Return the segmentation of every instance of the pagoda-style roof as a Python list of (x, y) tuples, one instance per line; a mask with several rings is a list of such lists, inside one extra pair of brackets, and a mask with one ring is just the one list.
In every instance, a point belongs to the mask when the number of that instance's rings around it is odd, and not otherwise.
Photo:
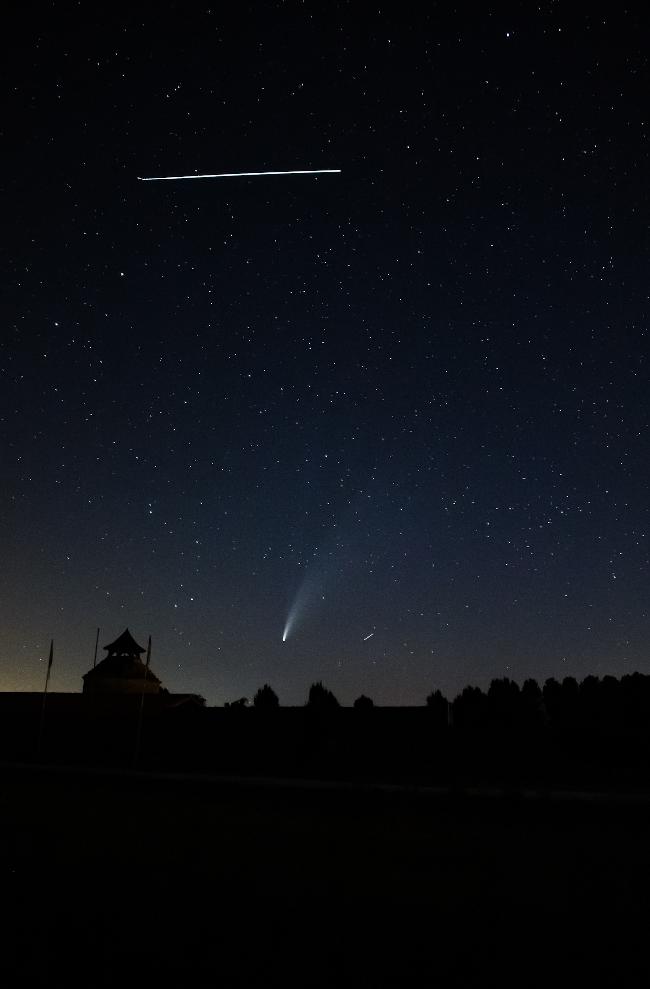
[(103, 647), (104, 649), (108, 651), (109, 657), (113, 655), (124, 656), (137, 656), (147, 651), (146, 649), (138, 645), (127, 627), (122, 634), (113, 642)]
[(91, 691), (129, 693), (136, 692), (154, 694), (160, 691), (161, 681), (143, 661), (140, 655), (146, 651), (136, 642), (127, 628), (115, 641), (104, 647), (108, 655), (92, 669), (83, 676), (84, 686), (84, 693)]
[(139, 657), (124, 655), (109, 655), (83, 676), (83, 681), (114, 680), (145, 680), (153, 684), (160, 684), (160, 680), (145, 664)]

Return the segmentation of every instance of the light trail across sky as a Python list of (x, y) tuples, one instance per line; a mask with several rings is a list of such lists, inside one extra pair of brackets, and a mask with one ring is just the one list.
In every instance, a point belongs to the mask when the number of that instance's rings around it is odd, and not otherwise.
[(341, 169), (317, 169), (313, 170), (292, 170), (231, 173), (197, 174), (168, 176), (146, 177), (138, 177), (138, 181), (168, 181), (198, 179), (226, 178), (231, 177), (247, 177), (289, 175), (341, 174)]

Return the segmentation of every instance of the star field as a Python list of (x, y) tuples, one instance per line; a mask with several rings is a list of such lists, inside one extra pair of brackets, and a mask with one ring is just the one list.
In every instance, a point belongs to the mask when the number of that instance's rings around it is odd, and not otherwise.
[[(271, 682), (283, 703), (303, 703), (310, 682), (321, 678), (345, 704), (363, 691), (380, 703), (420, 703), (437, 686), (448, 694), (503, 674), (515, 678), (648, 672), (648, 469), (648, 56), (635, 6), (603, 15), (552, 3), (468, 12), (378, 9), (368, 18), (346, 3), (324, 5), (242, 4), (233, 11), (138, 5), (111, 14), (55, 5), (40, 19), (10, 18), (9, 99), (2, 125), (6, 154), (0, 393), (2, 596), (0, 689), (39, 689), (50, 636), (57, 644), (52, 690), (76, 690), (91, 663), (96, 626), (107, 643), (128, 625), (140, 642), (153, 635), (152, 666), (165, 685), (223, 703)], [(339, 167), (343, 174), (139, 184), (137, 175)], [(302, 612), (286, 642), (281, 639), (290, 610), (299, 597)]]

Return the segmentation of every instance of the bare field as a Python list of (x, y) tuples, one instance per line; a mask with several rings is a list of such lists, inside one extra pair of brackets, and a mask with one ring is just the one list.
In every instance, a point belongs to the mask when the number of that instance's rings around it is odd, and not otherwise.
[(525, 801), (515, 798), (461, 798), (329, 790), (287, 790), (159, 780), (7, 772), (1, 777), (2, 862), (5, 902), (9, 908), (3, 963), (11, 984), (154, 985), (311, 986), (366, 985), (545, 985), (596, 980), (596, 984), (646, 984), (650, 973), (646, 945), (650, 881), (649, 806), (640, 804)]

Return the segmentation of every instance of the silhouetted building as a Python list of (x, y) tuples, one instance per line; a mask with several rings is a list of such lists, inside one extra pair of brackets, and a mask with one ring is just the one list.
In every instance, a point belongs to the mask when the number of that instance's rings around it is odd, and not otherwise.
[(44, 700), (43, 692), (0, 692), (0, 758), (18, 760), (34, 758), (38, 736), (38, 757), (47, 761), (74, 764), (132, 764), (137, 736), (140, 755), (151, 764), (173, 765), (188, 747), (196, 754), (201, 751), (200, 733), (205, 713), (205, 700), (198, 695), (169, 693), (143, 659), (144, 650), (126, 628), (117, 639), (104, 647), (108, 655), (84, 675), (82, 693), (49, 692)]
[(103, 648), (109, 653), (99, 664), (83, 676), (83, 693), (156, 694), (161, 693), (161, 682), (142, 660), (141, 655), (147, 651), (136, 642), (127, 628), (116, 640)]

